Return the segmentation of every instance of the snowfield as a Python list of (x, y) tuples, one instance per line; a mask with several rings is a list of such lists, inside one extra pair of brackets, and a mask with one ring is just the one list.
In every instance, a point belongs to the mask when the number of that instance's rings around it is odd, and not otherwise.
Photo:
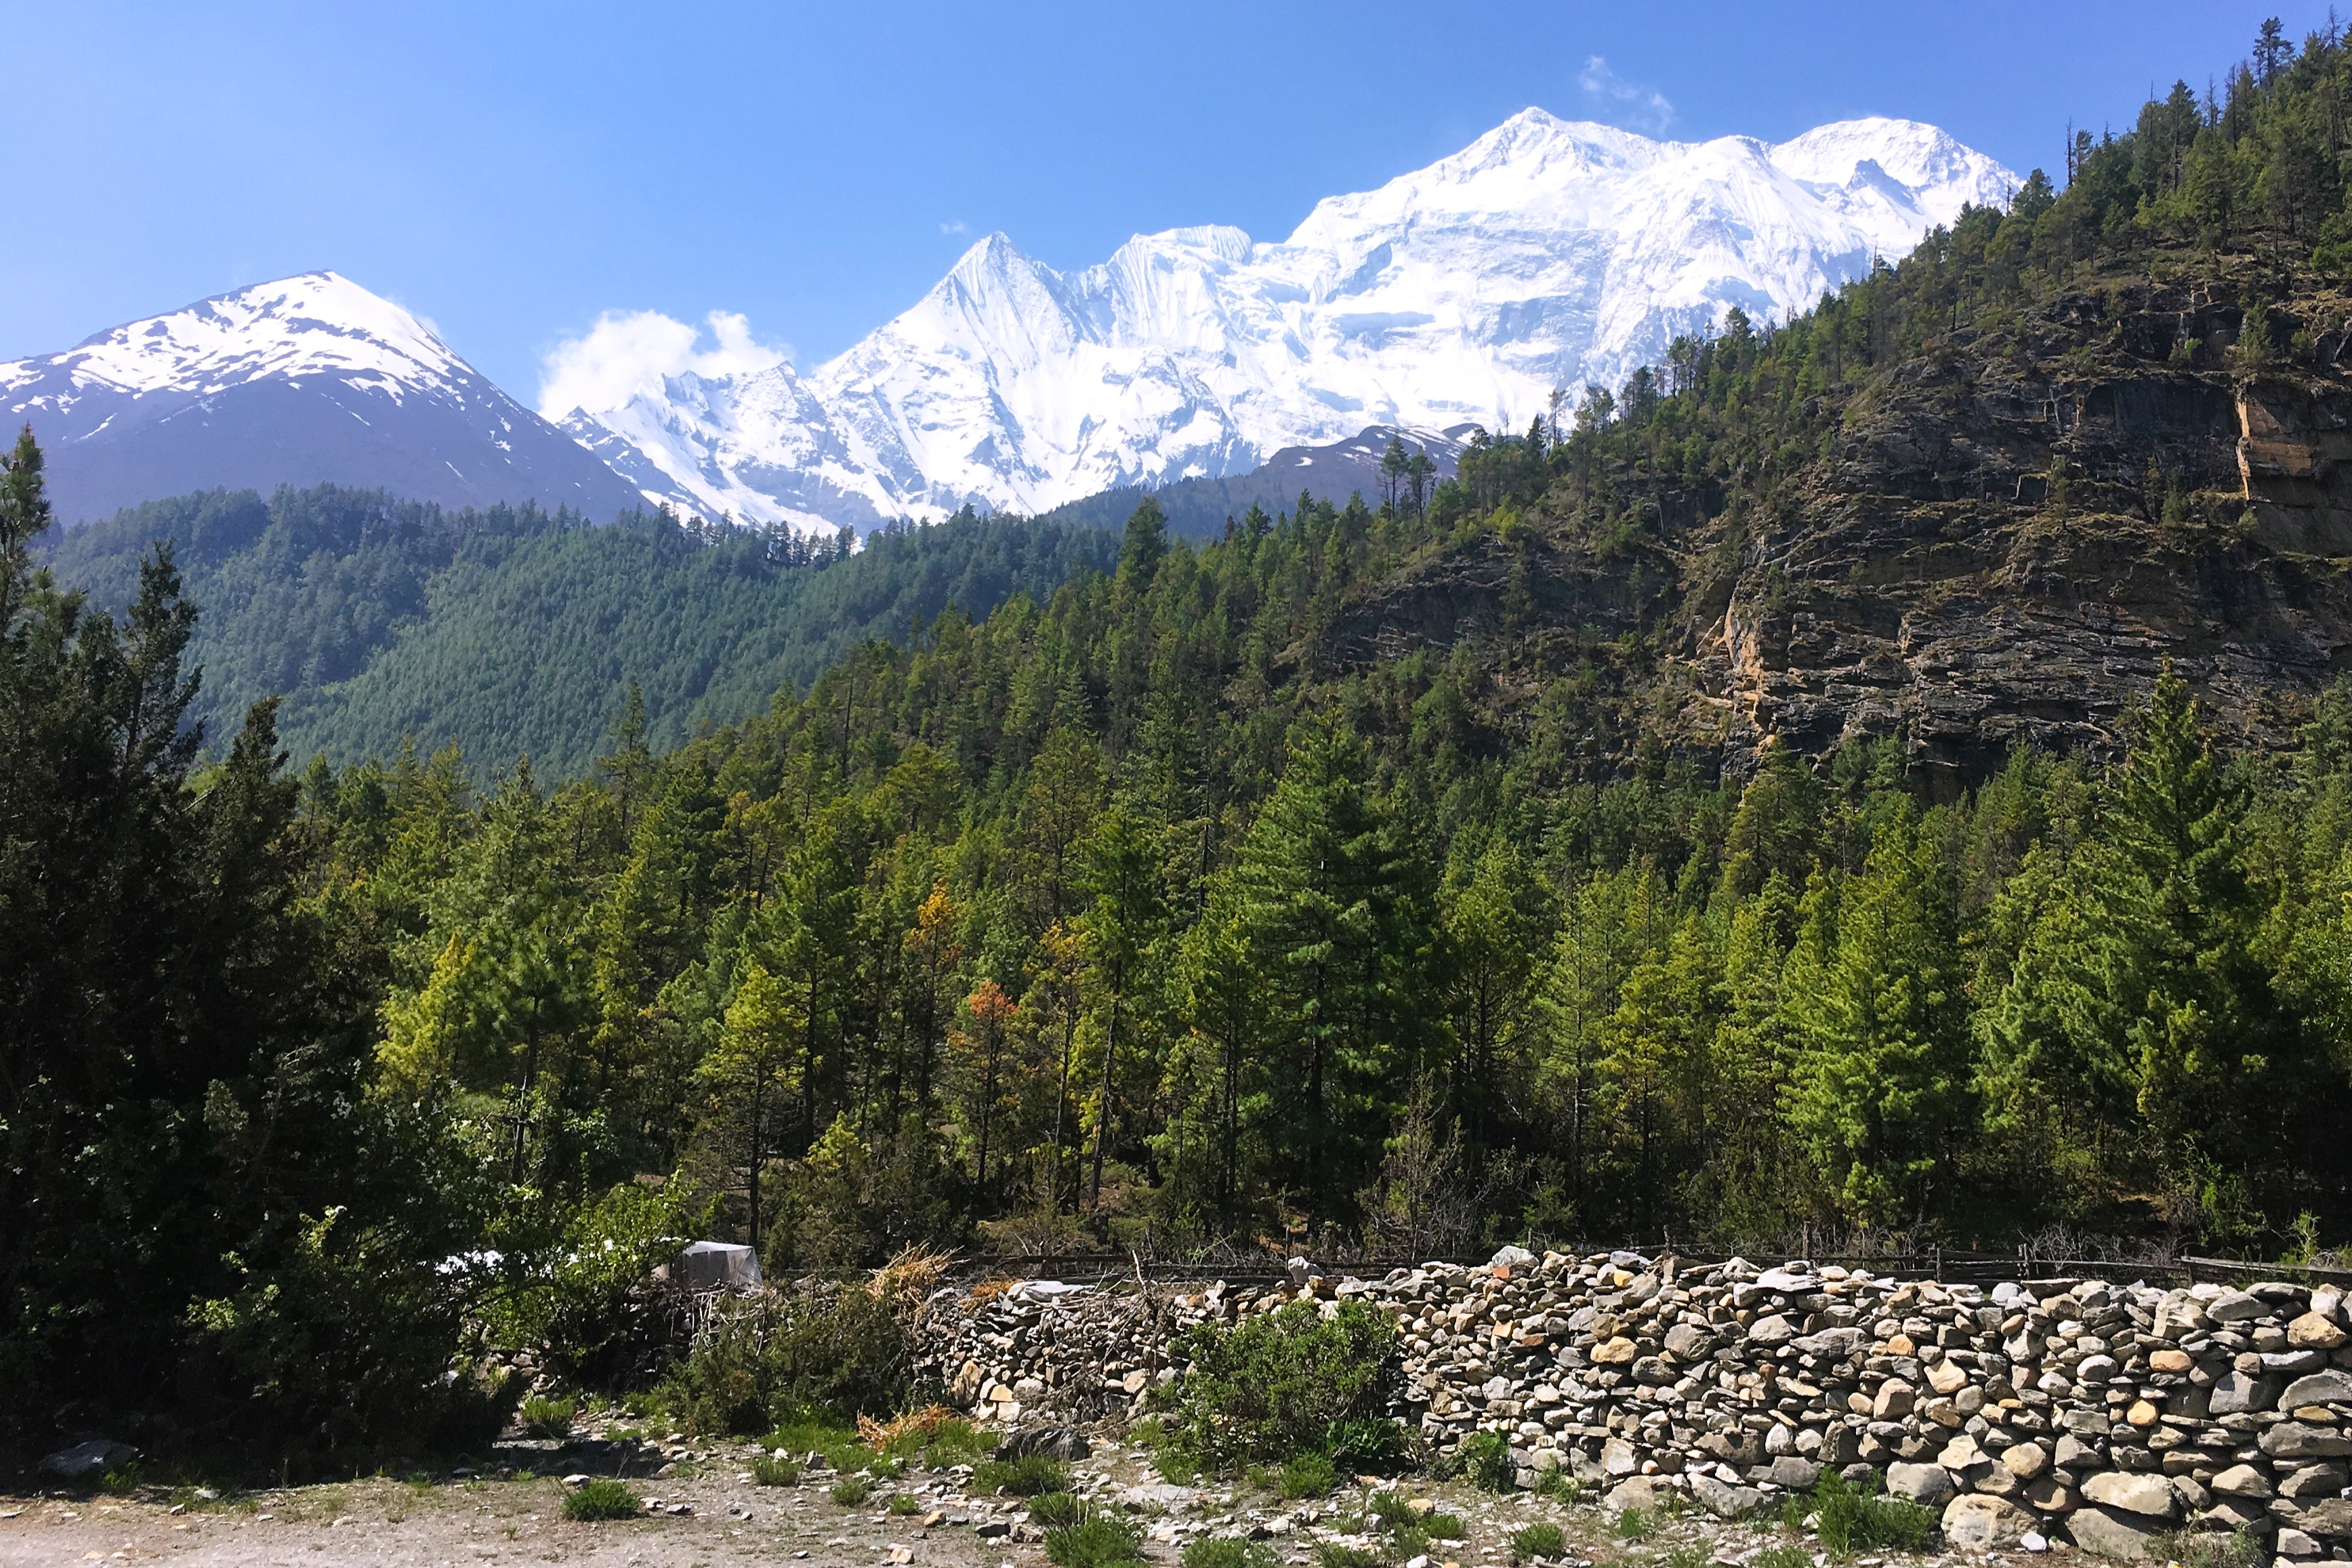
[(607, 406), (542, 409), (654, 500), (744, 520), (862, 524), (889, 515), (939, 516), (961, 505), (1032, 512), (1114, 486), (1250, 472), (1278, 448), (1340, 441), (1370, 426), (1520, 427), (1548, 407), (1553, 388), (1617, 384), (1637, 364), (1658, 362), (1675, 334), (1717, 327), (1733, 305), (1761, 321), (1787, 316), (1975, 205), (2002, 205), (2020, 182), (2010, 171), (1930, 125), (1883, 118), (1834, 123), (1774, 146), (1744, 136), (1679, 144), (1528, 109), (1454, 155), (1371, 191), (1323, 200), (1285, 241), (1261, 244), (1232, 226), (1187, 227), (1132, 238), (1103, 264), (1066, 274), (1024, 254), (1002, 233), (981, 239), (915, 307), (803, 377), (786, 363), (736, 374), (672, 374)]

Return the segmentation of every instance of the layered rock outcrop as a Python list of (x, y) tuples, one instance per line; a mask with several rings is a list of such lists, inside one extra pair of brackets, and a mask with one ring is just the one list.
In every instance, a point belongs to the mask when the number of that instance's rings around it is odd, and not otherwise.
[(1371, 1279), (1303, 1275), (1279, 1288), (1192, 1284), (1084, 1289), (1029, 1282), (995, 1293), (941, 1292), (926, 1317), (921, 1360), (960, 1407), (997, 1421), (1118, 1419), (1145, 1410), (1150, 1389), (1181, 1374), (1171, 1349), (1183, 1329), (1308, 1301), (1328, 1313), (1348, 1300), (1379, 1307), (1398, 1327), (1391, 1408), (1442, 1454), (1482, 1429), (1507, 1435), (1525, 1481), (1554, 1466), (1597, 1484), (1673, 1488), (1727, 1517), (1814, 1485), (1823, 1467), (1877, 1469), (1893, 1490), (1937, 1510), (1954, 1544), (2006, 1545), (2033, 1530), (2114, 1555), (2135, 1555), (2153, 1534), (2189, 1526), (2251, 1531), (2287, 1556), (2352, 1556), (2352, 1323), (2338, 1292), (2285, 1282), (2170, 1289), (2086, 1280), (1951, 1286), (1804, 1264), (1695, 1266), (1623, 1253), (1508, 1257), (1481, 1268), (1434, 1264)]
[(2292, 741), (2315, 692), (2352, 668), (2352, 297), (2299, 275), (2294, 297), (2272, 309), (2263, 353), (2242, 353), (2244, 299), (2271, 282), (2206, 261), (2120, 259), (2055, 297), (1927, 335), (1853, 391), (1804, 401), (1768, 460), (1728, 437), (1717, 462), (1560, 480), (1508, 531), (1457, 539), (1376, 584), (1302, 655), (1356, 668), (1420, 647), (1470, 650), (1508, 707), (1569, 679), (1604, 764), (1622, 764), (1643, 730), (1741, 776), (1775, 743), (1817, 755), (1854, 739), (1895, 738), (1914, 767), (1959, 788), (1998, 768), (2017, 746), (2111, 753), (2123, 744), (2124, 720), (2168, 658), (2205, 696), (2208, 714), (2237, 741), (2271, 748)]

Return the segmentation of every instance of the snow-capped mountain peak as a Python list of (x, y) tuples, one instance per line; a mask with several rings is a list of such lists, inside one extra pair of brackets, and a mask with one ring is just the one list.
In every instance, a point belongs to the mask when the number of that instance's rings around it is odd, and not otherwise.
[(463, 362), (425, 321), (336, 273), (322, 270), (248, 287), (95, 334), (72, 349), (0, 364), (0, 404), (15, 420), (30, 421), (46, 451), (49, 495), (60, 518), (74, 522), (150, 499), (217, 486), (260, 489), (330, 482), (385, 488), (405, 497), (457, 505), (528, 501), (576, 507), (602, 519), (642, 501), (637, 490)]
[(1931, 126), (1889, 118), (1837, 122), (1775, 145), (1745, 136), (1677, 143), (1527, 109), (1451, 155), (1376, 188), (1319, 201), (1285, 240), (1265, 244), (1229, 226), (1199, 226), (1133, 237), (1100, 265), (1064, 273), (1024, 254), (1001, 232), (978, 240), (917, 304), (839, 356), (797, 378), (785, 367), (634, 395), (614, 406), (548, 410), (655, 497), (740, 518), (862, 523), (890, 514), (938, 515), (962, 504), (1034, 510), (1112, 487), (1250, 471), (1277, 449), (1339, 442), (1371, 426), (1517, 427), (1548, 406), (1553, 388), (1616, 383), (1684, 331), (1713, 330), (1734, 305), (1759, 318), (1782, 317), (1956, 217), (1965, 205), (2003, 203), (2018, 183), (2011, 172)]
[(380, 388), (394, 397), (431, 387), (456, 387), (473, 374), (418, 317), (331, 270), (281, 279), (197, 302), (182, 310), (96, 333), (71, 350), (0, 367), (0, 393), (56, 371), (66, 370), (77, 384), (136, 395), (179, 388), (214, 393), (267, 375), (289, 379), (330, 375)]

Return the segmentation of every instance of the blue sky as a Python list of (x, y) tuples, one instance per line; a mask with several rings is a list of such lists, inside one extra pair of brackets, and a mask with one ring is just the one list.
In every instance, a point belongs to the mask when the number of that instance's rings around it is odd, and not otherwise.
[(13, 225), (0, 258), (0, 358), (61, 348), (97, 330), (245, 283), (329, 266), (431, 318), (458, 352), (528, 402), (547, 353), (610, 310), (655, 310), (692, 322), (724, 310), (808, 366), (917, 300), (975, 237), (995, 228), (1057, 267), (1097, 261), (1131, 232), (1214, 221), (1279, 237), (1323, 195), (1366, 187), (1443, 156), (1528, 104), (1686, 140), (1741, 132), (1779, 140), (1829, 120), (1881, 112), (1932, 121), (2017, 168), (2057, 163), (2066, 123), (2126, 125), (2148, 89), (2183, 75), (2199, 88), (2244, 54), (2263, 16), (2282, 15), (2294, 37), (2326, 20), (2325, 5), (2165, 0), (1954, 4), (1534, 4), (1465, 6), (1186, 0), (1181, 5), (859, 4), (833, 6), (563, 4), (131, 4), (0, 5), (11, 67), (0, 106)]

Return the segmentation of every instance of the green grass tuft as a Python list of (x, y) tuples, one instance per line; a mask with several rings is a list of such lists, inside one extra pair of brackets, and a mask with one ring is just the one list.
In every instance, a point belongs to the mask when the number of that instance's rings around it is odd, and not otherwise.
[(533, 1396), (523, 1400), (520, 1412), (520, 1417), (526, 1430), (534, 1436), (560, 1441), (569, 1438), (577, 1411), (576, 1404), (572, 1399)]
[(1047, 1532), (1045, 1543), (1046, 1557), (1060, 1568), (1108, 1568), (1140, 1561), (1143, 1531), (1140, 1524), (1111, 1515), (1089, 1514), (1076, 1523)]
[(1319, 1454), (1307, 1453), (1296, 1456), (1283, 1465), (1278, 1479), (1278, 1490), (1285, 1499), (1296, 1500), (1324, 1497), (1329, 1492), (1337, 1479), (1336, 1468), (1330, 1458)]
[(793, 1460), (763, 1455), (753, 1459), (752, 1469), (756, 1484), (762, 1486), (793, 1486), (798, 1484), (802, 1474), (801, 1467)]
[(1500, 1432), (1482, 1431), (1466, 1436), (1460, 1443), (1454, 1457), (1453, 1468), (1483, 1489), (1497, 1492), (1509, 1491), (1516, 1479), (1507, 1438)]
[(1856, 1488), (1835, 1470), (1824, 1468), (1812, 1498), (1816, 1533), (1823, 1548), (1834, 1553), (1888, 1549), (1915, 1552), (1924, 1547), (1938, 1529), (1938, 1517), (1932, 1510), (1908, 1501), (1875, 1495), (1876, 1477), (1869, 1492)]
[(576, 1521), (595, 1521), (635, 1518), (642, 1510), (637, 1497), (619, 1481), (604, 1478), (588, 1480), (564, 1499), (563, 1510), (566, 1519)]
[(1028, 1497), (1068, 1489), (1069, 1473), (1066, 1465), (1045, 1455), (1033, 1454), (1007, 1461), (988, 1460), (976, 1466), (971, 1479), (971, 1489), (983, 1495), (1000, 1492), (1014, 1496)]
[(830, 1490), (834, 1501), (844, 1506), (856, 1506), (864, 1504), (871, 1496), (874, 1487), (872, 1477), (864, 1475), (849, 1475), (837, 1481)]
[(1089, 1511), (1080, 1498), (1066, 1491), (1056, 1491), (1038, 1495), (1031, 1499), (1028, 1507), (1031, 1521), (1040, 1528), (1048, 1530), (1066, 1528), (1080, 1523)]
[(1515, 1563), (1525, 1563), (1537, 1558), (1558, 1559), (1565, 1553), (1565, 1538), (1561, 1528), (1554, 1523), (1545, 1521), (1529, 1524), (1515, 1531), (1510, 1538), (1511, 1555)]
[(1185, 1546), (1181, 1554), (1182, 1568), (1276, 1568), (1279, 1561), (1278, 1553), (1267, 1543), (1232, 1537), (1208, 1537), (1193, 1541)]

